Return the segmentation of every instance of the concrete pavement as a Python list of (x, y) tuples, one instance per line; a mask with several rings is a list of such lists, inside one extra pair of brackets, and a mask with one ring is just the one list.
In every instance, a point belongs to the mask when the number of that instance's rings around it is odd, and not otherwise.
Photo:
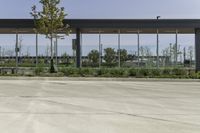
[(70, 80), (66, 81), (57, 79), (53, 80), (49, 80), (48, 78), (44, 78), (41, 80), (28, 80), (24, 79), (16, 80), (0, 80), (0, 132), (3, 133), (200, 133), (200, 82), (164, 82), (112, 81), (76, 81)]

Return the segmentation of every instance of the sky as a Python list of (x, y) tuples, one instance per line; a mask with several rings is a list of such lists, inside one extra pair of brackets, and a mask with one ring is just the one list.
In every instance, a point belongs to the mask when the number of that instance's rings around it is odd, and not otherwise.
[[(137, 19), (141, 18), (148, 19), (154, 19), (157, 15), (161, 16), (161, 19), (182, 18), (188, 19), (191, 18), (200, 19), (200, 0), (61, 0), (60, 6), (65, 7), (65, 10), (68, 14), (67, 18), (99, 18), (110, 19), (114, 18), (127, 19)], [(37, 5), (40, 10), (41, 6), (37, 4), (39, 0), (0, 0), (0, 19), (7, 18), (31, 18), (30, 13), (32, 5)], [(89, 49), (98, 48), (98, 35), (83, 35), (83, 53), (86, 54)], [(151, 47), (153, 52), (155, 51), (156, 39), (156, 35), (141, 35), (141, 45), (147, 46)], [(122, 35), (122, 47), (128, 46), (133, 48), (132, 51), (135, 51), (135, 47), (137, 43), (136, 35)], [(15, 40), (15, 35), (0, 35), (0, 45), (4, 47), (13, 47)], [(179, 43), (182, 47), (189, 46), (194, 44), (194, 35), (179, 35)], [(117, 35), (102, 35), (102, 42), (105, 47), (109, 45), (115, 47), (117, 44)], [(171, 43), (175, 43), (175, 35), (160, 35), (160, 42), (161, 48), (167, 47)], [(34, 45), (34, 35), (20, 35), (23, 39), (24, 49), (24, 53), (28, 48), (32, 49), (31, 45)], [(62, 47), (71, 48), (71, 40), (75, 37), (72, 35), (63, 40), (59, 40), (59, 45)], [(49, 41), (44, 38), (45, 37), (40, 36), (40, 46), (49, 44)], [(41, 48), (41, 53), (44, 52), (44, 48)], [(66, 51), (70, 53), (70, 50)]]

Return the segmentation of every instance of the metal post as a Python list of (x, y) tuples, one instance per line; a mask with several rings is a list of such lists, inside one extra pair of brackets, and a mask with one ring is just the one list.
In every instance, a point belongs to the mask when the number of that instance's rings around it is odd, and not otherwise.
[[(156, 64), (158, 70), (159, 68), (159, 29), (157, 28), (157, 47), (156, 51), (157, 55), (157, 59)], [(157, 25), (158, 27), (158, 21), (161, 16), (157, 16)]]
[(176, 64), (174, 64), (176, 68), (177, 64), (177, 54), (178, 40), (178, 30), (176, 30), (175, 40), (176, 38), (175, 47), (175, 54), (174, 58), (176, 59), (174, 59), (175, 63)]
[(159, 66), (159, 30), (157, 28), (157, 46), (156, 51), (157, 55), (157, 59), (156, 64), (158, 70)]
[(58, 37), (56, 37), (55, 50), (56, 61), (56, 65), (58, 68)]
[(137, 40), (138, 45), (137, 47), (138, 49), (137, 48), (138, 52), (138, 67), (140, 67), (140, 31), (138, 29)]
[(18, 32), (16, 32), (16, 44), (15, 48), (16, 56), (16, 72), (18, 68), (18, 52), (19, 50), (18, 45), (18, 41), (19, 37), (18, 36)]
[(120, 39), (121, 35), (120, 33), (122, 32), (119, 30), (118, 31), (118, 57), (119, 69), (121, 66), (121, 50), (120, 46), (121, 40), (120, 41), (121, 37)]
[(100, 45), (101, 50), (100, 48), (101, 52), (101, 65), (103, 61), (102, 62), (103, 58), (103, 44)]
[(36, 34), (36, 67), (38, 67), (38, 34)]
[(82, 33), (80, 33), (80, 67), (82, 67), (82, 63), (83, 51), (83, 44), (82, 37)]
[(80, 48), (81, 50), (80, 41), (80, 36), (81, 32), (80, 34), (80, 28), (77, 28), (76, 31), (76, 67), (78, 68), (82, 67), (81, 66), (80, 60), (81, 56), (80, 53), (81, 55), (80, 51), (81, 52)]
[(195, 62), (195, 68), (196, 72), (199, 72), (200, 70), (200, 51), (199, 53), (200, 49), (200, 28), (196, 28), (198, 29), (195, 29), (195, 56), (196, 62), (195, 60), (196, 64)]
[(99, 32), (99, 69), (101, 66), (101, 55), (102, 57), (101, 52), (102, 54), (101, 49), (101, 32)]
[(2, 47), (0, 45), (0, 62), (2, 58)]

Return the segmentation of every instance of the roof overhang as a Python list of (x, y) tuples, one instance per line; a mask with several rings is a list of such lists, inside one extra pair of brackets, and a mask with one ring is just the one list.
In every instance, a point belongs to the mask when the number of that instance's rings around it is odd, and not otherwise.
[[(64, 22), (65, 24), (69, 24), (73, 33), (75, 33), (77, 28), (80, 28), (81, 32), (85, 34), (96, 34), (100, 33), (105, 34), (118, 34), (120, 29), (120, 33), (125, 34), (131, 34), (138, 33), (138, 32), (142, 34), (153, 34), (157, 33), (157, 28), (159, 31), (159, 33), (168, 34), (173, 34), (177, 32), (183, 34), (193, 34), (195, 33), (195, 29), (200, 28), (200, 19), (162, 19), (158, 20), (152, 19), (65, 19)], [(0, 34), (13, 34), (17, 33), (24, 34), (31, 34), (35, 33), (34, 30), (34, 20), (32, 19), (0, 19)], [(62, 30), (60, 33), (64, 33)]]

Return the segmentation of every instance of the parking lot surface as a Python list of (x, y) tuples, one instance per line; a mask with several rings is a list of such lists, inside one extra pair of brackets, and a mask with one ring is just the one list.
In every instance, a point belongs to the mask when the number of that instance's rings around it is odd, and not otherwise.
[(0, 80), (0, 132), (3, 133), (200, 133), (200, 82), (165, 82), (113, 81), (78, 81), (50, 80), (46, 79), (40, 80)]

